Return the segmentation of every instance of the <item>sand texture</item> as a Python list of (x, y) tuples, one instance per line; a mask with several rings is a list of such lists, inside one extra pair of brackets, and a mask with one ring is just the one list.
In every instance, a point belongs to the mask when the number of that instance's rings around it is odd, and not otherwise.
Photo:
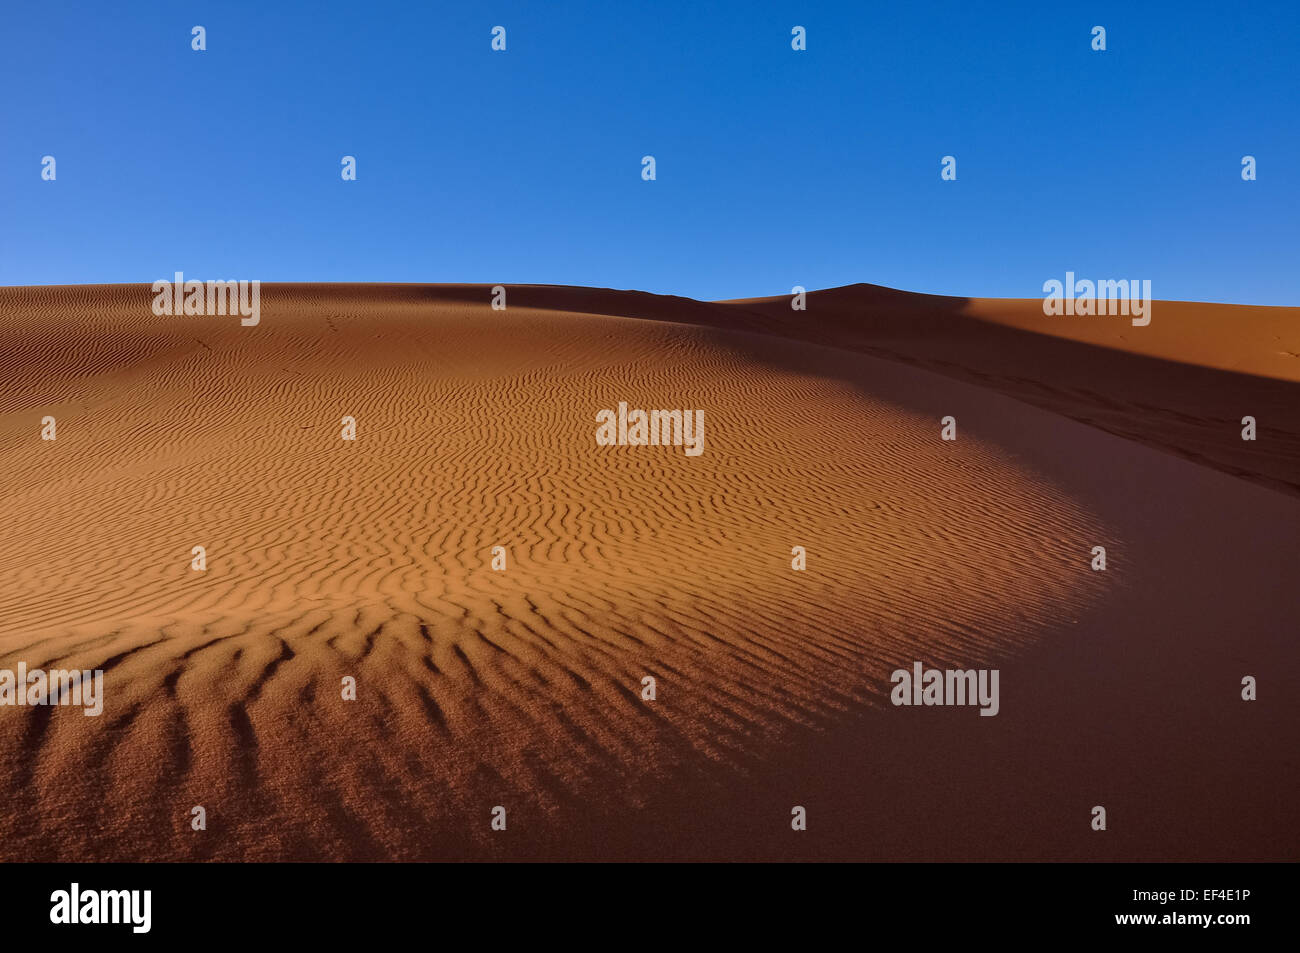
[[(229, 316), (154, 316), (147, 285), (0, 288), (0, 667), (103, 669), (106, 704), (97, 719), (72, 708), (0, 706), (0, 857), (7, 860), (835, 859), (1299, 860), (1300, 744), (1300, 310), (1157, 301), (1146, 329), (1118, 317), (1044, 317), (1040, 302), (938, 298), (863, 285), (811, 293), (804, 313), (783, 298), (711, 303), (635, 292), (510, 285), (507, 311), (492, 311), (487, 285), (264, 285), (258, 327)], [(939, 667), (1000, 669), (1001, 712), (891, 706), (889, 674), (918, 660)], [(597, 446), (596, 411), (618, 405), (704, 410), (704, 449)], [(1090, 830), (1092, 806), (1107, 807), (1108, 830)], [(791, 831), (792, 806), (807, 808), (808, 830)], [(943, 416), (957, 418), (958, 440), (939, 439)], [(1245, 675), (1259, 679), (1259, 700), (1241, 700)], [(1241, 440), (1242, 416), (1257, 418), (1258, 440)], [(792, 546), (807, 547), (807, 570), (791, 570)], [(57, 418), (57, 440), (40, 439), (43, 416)], [(339, 438), (343, 416), (357, 419), (356, 441)], [(1095, 545), (1107, 547), (1107, 571), (1090, 568)], [(207, 830), (191, 830), (192, 806), (206, 808)], [(193, 546), (206, 547), (207, 570), (191, 570)], [(490, 829), (494, 806), (507, 808), (507, 830)], [(341, 698), (343, 677), (356, 678), (356, 701)], [(643, 677), (656, 678), (656, 700), (642, 699)]]

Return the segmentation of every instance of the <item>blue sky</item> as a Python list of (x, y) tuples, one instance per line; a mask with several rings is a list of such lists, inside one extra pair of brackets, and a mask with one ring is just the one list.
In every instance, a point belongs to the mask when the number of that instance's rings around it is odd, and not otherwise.
[[(308, 4), (166, 2), (8, 4), (0, 48), (0, 285), (156, 280), (179, 270), (196, 278), (587, 284), (716, 298), (766, 295), (863, 281), (940, 294), (1037, 297), (1050, 277), (1150, 278), (1155, 298), (1300, 305), (1300, 3), (1271, 3), (633, 3), (320, 2)], [(1258, 181), (1241, 181), (1241, 156), (1257, 156)], [(940, 181), (941, 156), (957, 157), (957, 181)], [(490, 51), (492, 26), (507, 27), (507, 52)], [(340, 179), (341, 156), (357, 157), (358, 181)], [(792, 26), (807, 27), (808, 51), (790, 50)], [(1107, 27), (1107, 51), (1090, 50), (1092, 26)], [(41, 181), (41, 156), (57, 158), (57, 181)], [(189, 49), (193, 25), (207, 28), (207, 51)], [(642, 181), (640, 158), (655, 155), (658, 180)]]

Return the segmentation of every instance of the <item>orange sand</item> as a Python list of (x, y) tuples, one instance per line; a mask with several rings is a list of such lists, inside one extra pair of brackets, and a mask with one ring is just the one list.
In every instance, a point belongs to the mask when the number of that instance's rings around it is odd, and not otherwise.
[[(511, 286), (507, 312), (491, 311), (485, 286), (265, 285), (259, 327), (228, 317), (154, 317), (147, 286), (0, 288), (0, 667), (104, 668), (107, 701), (99, 719), (74, 709), (0, 708), (0, 859), (280, 859), (592, 858), (1296, 860), (1299, 736), (1300, 310), (1157, 302), (1150, 328), (1104, 317), (1043, 317), (1038, 302), (945, 299), (862, 286), (810, 293), (807, 312), (791, 312), (787, 298), (718, 303), (582, 288)], [(888, 673), (912, 664), (1001, 668), (1001, 714), (890, 706)], [(623, 400), (635, 407), (704, 409), (706, 451), (693, 459), (674, 447), (596, 447), (595, 412)], [(940, 416), (957, 417), (959, 440), (940, 441)], [(1239, 699), (1246, 674), (1260, 679), (1259, 702)], [(1090, 570), (1092, 546), (1107, 546), (1109, 571)], [(794, 804), (808, 808), (809, 830), (789, 830)], [(1244, 414), (1259, 419), (1257, 442), (1239, 439)], [(192, 546), (207, 547), (208, 571), (190, 571)], [(489, 830), (492, 806), (507, 807), (507, 831)], [(1109, 811), (1107, 832), (1089, 830), (1095, 804)], [(58, 418), (58, 440), (39, 440), (44, 415)], [(190, 830), (191, 806), (207, 808), (208, 830)], [(357, 441), (339, 440), (342, 416), (357, 418)], [(793, 545), (808, 548), (808, 570), (790, 570)], [(358, 701), (340, 699), (345, 675), (358, 679)], [(655, 702), (640, 699), (643, 675), (658, 679)], [(507, 548), (508, 570), (490, 570), (495, 545)]]

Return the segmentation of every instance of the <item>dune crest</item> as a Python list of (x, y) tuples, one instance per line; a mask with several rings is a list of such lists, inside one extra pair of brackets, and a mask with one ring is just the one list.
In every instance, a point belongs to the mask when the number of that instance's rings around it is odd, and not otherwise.
[[(1201, 647), (1188, 686), (1223, 659), (1207, 628), (1231, 618), (1207, 603), (1243, 573), (1276, 574), (1296, 545), (1278, 538), (1272, 560), (1230, 552), (1238, 533), (1298, 523), (1295, 382), (1287, 362), (1220, 356), (1232, 369), (1194, 362), (1210, 345), (1167, 330), (1140, 345), (1043, 334), (1022, 303), (959, 302), (867, 288), (810, 293), (808, 313), (783, 314), (780, 299), (716, 303), (595, 289), (511, 285), (509, 309), (497, 312), (480, 286), (264, 284), (258, 327), (227, 316), (154, 316), (147, 285), (0, 289), (0, 445), (6, 530), (0, 541), (0, 664), (104, 670), (104, 716), (0, 710), (1, 789), (12, 807), (0, 823), (0, 856), (82, 859), (358, 859), (514, 856), (784, 856), (780, 833), (799, 779), (840, 808), (863, 796), (902, 833), (955, 814), (932, 779), (986, 777), (960, 751), (1043, 756), (1022, 774), (1048, 797), (1067, 782), (1037, 726), (1087, 709), (1026, 712), (1024, 680), (1060, 679), (1081, 638), (1112, 654), (1161, 603), (1177, 597), (1200, 621), (1153, 637), (1139, 655), (1180, 634)], [(1014, 693), (985, 736), (978, 725), (900, 718), (888, 701), (888, 672), (911, 663), (1002, 666)], [(597, 412), (619, 407), (703, 409), (709, 428), (699, 455), (671, 446), (598, 446)], [(1123, 489), (1137, 472), (1153, 477), (1237, 567), (1221, 582), (1158, 579), (1175, 564), (1196, 573), (1165, 515), (1143, 511)], [(850, 829), (839, 842), (798, 846), (819, 855), (990, 856), (1035, 850), (981, 836), (893, 845), (877, 831)], [(1279, 591), (1233, 650), (1275, 663), (1295, 655), (1268, 626), (1296, 606)], [(1273, 815), (1254, 811), (1210, 847), (1256, 855), (1278, 849), (1255, 828)], [(1271, 430), (1259, 449), (1238, 447), (1217, 430), (1243, 406)], [(996, 772), (973, 802), (1013, 810)], [(1218, 306), (1187, 306), (1186, 327), (1219, 328)], [(1119, 572), (1093, 573), (1087, 556), (1101, 540)], [(1117, 756), (1116, 773), (1143, 757), (1158, 731)], [(1178, 305), (1160, 301), (1150, 330), (1175, 325)], [(879, 764), (912, 753), (922, 780)], [(212, 821), (206, 835), (189, 828), (190, 806), (203, 805)], [(508, 807), (509, 838), (488, 828), (493, 805)], [(1092, 846), (1057, 838), (1047, 850), (1076, 856)], [(958, 418), (958, 441), (938, 439), (943, 414)], [(38, 439), (43, 415), (58, 418), (57, 441)], [(1129, 850), (1170, 849), (1159, 830)], [(791, 570), (794, 546), (806, 547), (808, 569)], [(357, 679), (356, 702), (340, 697), (345, 676)], [(191, 569), (191, 547), (202, 545), (207, 569)], [(1272, 747), (1259, 754), (1260, 770), (1278, 768)], [(653, 703), (641, 697), (644, 676), (658, 683)], [(345, 416), (355, 419), (356, 440), (341, 439)], [(771, 808), (774, 835), (754, 819)]]

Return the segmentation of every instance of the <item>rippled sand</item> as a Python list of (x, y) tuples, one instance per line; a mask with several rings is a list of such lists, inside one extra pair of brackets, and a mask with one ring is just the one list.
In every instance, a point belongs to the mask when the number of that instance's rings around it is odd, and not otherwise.
[[(485, 286), (266, 285), (256, 328), (231, 317), (154, 317), (143, 285), (0, 289), (0, 666), (104, 669), (105, 711), (0, 707), (0, 856), (7, 859), (862, 858), (1296, 859), (1297, 718), (1300, 429), (1296, 310), (1158, 303), (1152, 329), (1036, 325), (1031, 304), (931, 298), (860, 286), (809, 295), (809, 312), (789, 313), (787, 299), (718, 303), (577, 288), (511, 287), (508, 311), (491, 311)], [(913, 663), (1002, 669), (1001, 715), (890, 706), (888, 674)], [(706, 449), (596, 446), (596, 412), (623, 400), (635, 407), (703, 409)], [(1256, 413), (1262, 439), (1246, 447), (1236, 420)], [(1092, 805), (1108, 806), (1110, 830), (1089, 831)], [(1260, 678), (1260, 701), (1239, 700), (1244, 674)], [(957, 417), (959, 440), (939, 440), (941, 416)], [(808, 807), (809, 831), (790, 831), (794, 804)], [(1109, 571), (1090, 570), (1092, 546), (1107, 546)], [(807, 547), (808, 570), (791, 571), (791, 547)], [(57, 417), (58, 440), (39, 439), (44, 415)], [(208, 830), (190, 830), (192, 806), (206, 807)], [(356, 442), (340, 440), (342, 416), (357, 418)], [(489, 829), (493, 806), (507, 808), (507, 831)], [(207, 571), (190, 570), (193, 546), (207, 548)], [(343, 677), (357, 679), (357, 701), (340, 698)], [(505, 547), (507, 570), (492, 571), (492, 547)], [(641, 699), (644, 676), (657, 679), (657, 699)]]

